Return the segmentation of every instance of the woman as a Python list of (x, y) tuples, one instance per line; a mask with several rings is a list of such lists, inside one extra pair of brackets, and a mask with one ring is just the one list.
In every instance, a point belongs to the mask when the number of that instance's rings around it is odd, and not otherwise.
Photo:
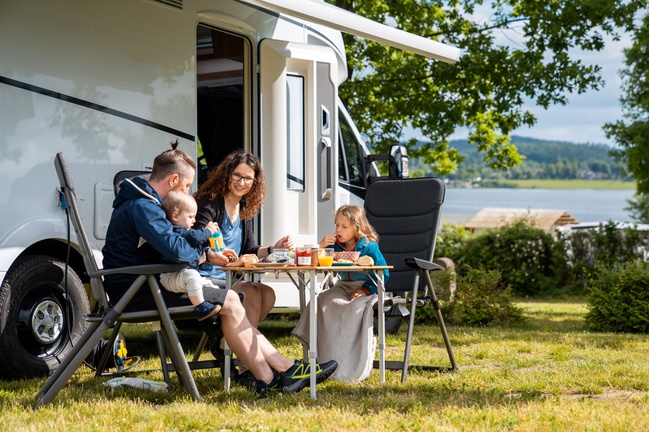
[[(272, 246), (260, 246), (256, 243), (253, 228), (253, 217), (259, 213), (265, 197), (265, 180), (259, 159), (253, 154), (234, 150), (217, 167), (208, 174), (208, 178), (199, 188), (195, 195), (198, 207), (194, 229), (204, 228), (210, 222), (215, 222), (221, 230), (226, 249), (232, 249), (237, 253), (240, 259), (244, 258), (254, 262), (271, 254), (273, 248), (291, 248), (293, 244), (290, 236), (285, 236)], [(256, 282), (243, 282), (232, 287), (235, 291), (243, 294), (244, 306), (250, 323), (256, 328), (275, 305), (275, 294), (272, 288), (264, 284)], [(225, 287), (225, 273), (216, 266), (206, 263), (201, 266), (200, 273), (209, 278), (216, 284)], [(221, 353), (217, 346), (212, 351), (218, 359)]]

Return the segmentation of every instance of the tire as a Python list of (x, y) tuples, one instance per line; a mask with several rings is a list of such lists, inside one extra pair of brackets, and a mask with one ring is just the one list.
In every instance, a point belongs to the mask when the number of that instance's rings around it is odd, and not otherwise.
[(77, 342), (86, 327), (85, 314), (89, 313), (89, 303), (85, 288), (78, 276), (69, 266), (67, 270), (67, 303), (65, 285), (65, 263), (49, 256), (35, 255), (21, 258), (10, 268), (0, 289), (0, 377), (13, 379), (34, 377), (50, 375), (58, 366), (73, 344)]

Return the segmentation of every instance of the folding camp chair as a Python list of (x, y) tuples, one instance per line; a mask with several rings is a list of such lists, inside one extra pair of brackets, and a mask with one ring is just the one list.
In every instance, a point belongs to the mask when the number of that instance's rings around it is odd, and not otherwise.
[[(402, 369), (402, 384), (406, 381), (408, 368), (416, 368), (430, 370), (455, 370), (457, 367), (439, 305), (439, 301), (430, 275), (431, 271), (443, 270), (442, 266), (432, 263), (437, 233), (445, 191), (444, 182), (435, 178), (418, 178), (416, 179), (382, 179), (371, 183), (367, 190), (364, 207), (369, 221), (379, 235), (379, 247), (388, 264), (394, 266), (386, 285), (386, 293), (393, 296), (386, 299), (383, 306), (393, 311), (402, 311), (389, 317), (409, 318), (404, 356), (402, 361), (386, 361), (386, 369)], [(427, 366), (411, 366), (409, 363), (416, 307), (432, 303), (450, 360), (451, 367)], [(385, 335), (378, 335), (383, 343)], [(378, 368), (378, 361), (373, 365)]]
[[(104, 336), (108, 329), (113, 328), (108, 346), (112, 347), (122, 323), (149, 322), (157, 324), (156, 335), (165, 381), (169, 382), (168, 374), (170, 370), (176, 372), (179, 381), (195, 401), (200, 401), (200, 396), (171, 319), (184, 319), (193, 318), (194, 307), (190, 305), (186, 306), (167, 307), (160, 288), (155, 276), (160, 273), (178, 271), (186, 267), (186, 263), (166, 265), (150, 265), (126, 267), (117, 269), (99, 270), (79, 214), (74, 186), (68, 168), (66, 158), (62, 153), (57, 153), (55, 160), (55, 166), (60, 183), (60, 195), (61, 205), (69, 215), (71, 223), (74, 227), (86, 270), (90, 280), (91, 289), (97, 304), (94, 312), (86, 316), (88, 326), (81, 337), (37, 394), (35, 400), (36, 408), (51, 402)], [(132, 274), (138, 276), (123, 296), (114, 305), (110, 303), (103, 286), (102, 277), (111, 274)], [(157, 308), (151, 310), (128, 312), (124, 311), (137, 292), (147, 282)], [(105, 368), (111, 350), (107, 348), (97, 368), (97, 375), (101, 374)], [(215, 367), (217, 362), (209, 362), (203, 367)], [(167, 364), (167, 352), (171, 361), (171, 365)]]

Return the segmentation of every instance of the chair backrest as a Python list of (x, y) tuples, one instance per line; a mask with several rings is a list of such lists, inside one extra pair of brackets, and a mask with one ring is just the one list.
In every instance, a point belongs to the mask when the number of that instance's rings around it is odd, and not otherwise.
[[(97, 272), (99, 268), (95, 260), (92, 247), (85, 232), (79, 213), (74, 185), (69, 171), (66, 156), (62, 153), (57, 153), (54, 163), (61, 189), (62, 199), (62, 205), (68, 213), (76, 234), (79, 245), (80, 252), (82, 256), (86, 270), (90, 274)], [(101, 278), (95, 277), (90, 277), (90, 283), (94, 298), (104, 308), (108, 307), (107, 299)]]
[(124, 170), (125, 171), (120, 171), (114, 176), (113, 183), (115, 196), (117, 195), (120, 186), (123, 181), (127, 179), (132, 179), (138, 177), (148, 180), (152, 172), (148, 171)]
[(440, 222), (441, 210), (445, 195), (445, 184), (438, 178), (413, 178), (411, 179), (382, 179), (371, 183), (366, 192), (364, 207), (369, 221), (379, 235), (379, 247), (388, 264), (394, 266), (386, 285), (386, 291), (399, 292), (412, 290), (419, 279), (416, 271), (405, 264), (404, 257), (410, 256), (431, 261), (433, 257), (438, 227)]

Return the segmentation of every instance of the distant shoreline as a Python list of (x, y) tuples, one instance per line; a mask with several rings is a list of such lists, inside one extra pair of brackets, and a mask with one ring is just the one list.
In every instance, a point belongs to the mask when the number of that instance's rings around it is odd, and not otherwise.
[(456, 183), (447, 185), (451, 188), (473, 187), (500, 188), (539, 189), (593, 189), (636, 190), (636, 185), (635, 181), (587, 179), (562, 180), (558, 179), (528, 179), (514, 180), (504, 179), (502, 180), (486, 180), (479, 183)]

